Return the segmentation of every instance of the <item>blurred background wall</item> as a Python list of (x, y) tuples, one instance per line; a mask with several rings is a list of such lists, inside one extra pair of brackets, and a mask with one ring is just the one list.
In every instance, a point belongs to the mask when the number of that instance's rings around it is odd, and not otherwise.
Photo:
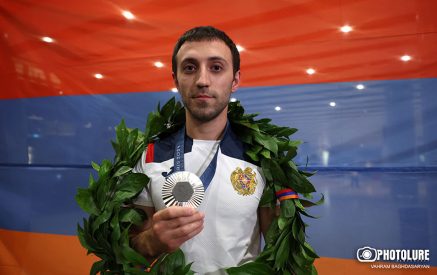
[[(307, 220), (309, 241), (322, 258), (316, 262), (320, 274), (371, 274), (379, 272), (356, 260), (356, 249), (366, 246), (382, 249), (427, 249), (431, 250), (430, 272), (437, 272), (437, 206), (434, 200), (437, 195), (437, 37), (436, 1), (431, 0), (399, 0), (317, 1), (313, 0), (237, 1), (200, 1), (138, 0), (120, 1), (0, 0), (0, 274), (87, 274), (95, 258), (87, 255), (76, 238), (76, 227), (84, 215), (73, 199), (78, 187), (86, 187), (92, 169), (90, 163), (113, 158), (110, 140), (114, 138), (114, 127), (124, 118), (128, 127), (144, 129), (147, 115), (158, 105), (176, 95), (171, 77), (171, 54), (175, 41), (185, 30), (198, 25), (213, 25), (227, 32), (239, 46), (242, 62), (242, 87), (234, 95), (249, 112), (272, 118), (274, 123), (300, 129), (292, 138), (304, 140), (295, 162), (319, 172), (311, 178), (318, 191), (325, 195), (325, 204), (310, 210), (318, 219)], [(416, 274), (414, 270), (384, 270), (386, 274)]]

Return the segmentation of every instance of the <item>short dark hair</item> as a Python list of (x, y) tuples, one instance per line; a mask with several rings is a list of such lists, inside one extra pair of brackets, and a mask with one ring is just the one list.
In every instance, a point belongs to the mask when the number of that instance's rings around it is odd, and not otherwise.
[(191, 29), (187, 31), (180, 37), (175, 46), (172, 57), (172, 70), (175, 75), (177, 74), (177, 63), (176, 56), (182, 45), (186, 42), (201, 41), (205, 41), (220, 40), (224, 42), (229, 48), (232, 54), (233, 70), (234, 76), (237, 71), (241, 70), (240, 69), (240, 56), (237, 48), (235, 44), (226, 33), (218, 29), (211, 26), (200, 26)]

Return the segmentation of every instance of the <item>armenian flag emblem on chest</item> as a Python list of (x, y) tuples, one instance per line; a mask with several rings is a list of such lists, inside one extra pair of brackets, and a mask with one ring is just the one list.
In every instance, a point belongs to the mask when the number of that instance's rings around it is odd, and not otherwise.
[(237, 167), (232, 173), (230, 177), (231, 182), (234, 189), (240, 195), (246, 196), (248, 195), (252, 195), (255, 191), (257, 183), (256, 180), (256, 173), (252, 169), (248, 167), (243, 170), (241, 168)]

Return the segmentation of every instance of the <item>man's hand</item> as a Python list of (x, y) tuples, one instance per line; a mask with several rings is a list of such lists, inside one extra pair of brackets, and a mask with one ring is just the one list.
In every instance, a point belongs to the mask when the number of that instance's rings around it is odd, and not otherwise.
[(142, 227), (133, 229), (131, 233), (131, 240), (134, 248), (148, 259), (152, 258), (166, 252), (171, 252), (176, 250), (186, 241), (192, 238), (199, 233), (200, 233), (203, 228), (204, 214), (193, 208), (174, 206), (155, 212), (155, 208), (149, 207), (139, 207), (147, 214), (148, 218)]
[(154, 214), (152, 220), (152, 230), (153, 234), (157, 239), (163, 245), (166, 252), (171, 252), (177, 249), (186, 241), (192, 238), (203, 230), (204, 214), (193, 208), (186, 207), (173, 206), (159, 211)]

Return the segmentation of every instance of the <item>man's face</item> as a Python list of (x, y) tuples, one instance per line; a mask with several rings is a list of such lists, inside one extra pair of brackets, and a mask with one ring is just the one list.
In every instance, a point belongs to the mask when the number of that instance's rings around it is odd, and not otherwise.
[(239, 71), (234, 76), (231, 51), (223, 41), (219, 40), (214, 40), (210, 41), (186, 42), (183, 44), (176, 56), (177, 64), (177, 75), (173, 75), (177, 88), (181, 95), (184, 104), (189, 114), (193, 118), (201, 122), (206, 122), (215, 118), (220, 115), (226, 115), (227, 107), (231, 93), (235, 92), (239, 84)]

